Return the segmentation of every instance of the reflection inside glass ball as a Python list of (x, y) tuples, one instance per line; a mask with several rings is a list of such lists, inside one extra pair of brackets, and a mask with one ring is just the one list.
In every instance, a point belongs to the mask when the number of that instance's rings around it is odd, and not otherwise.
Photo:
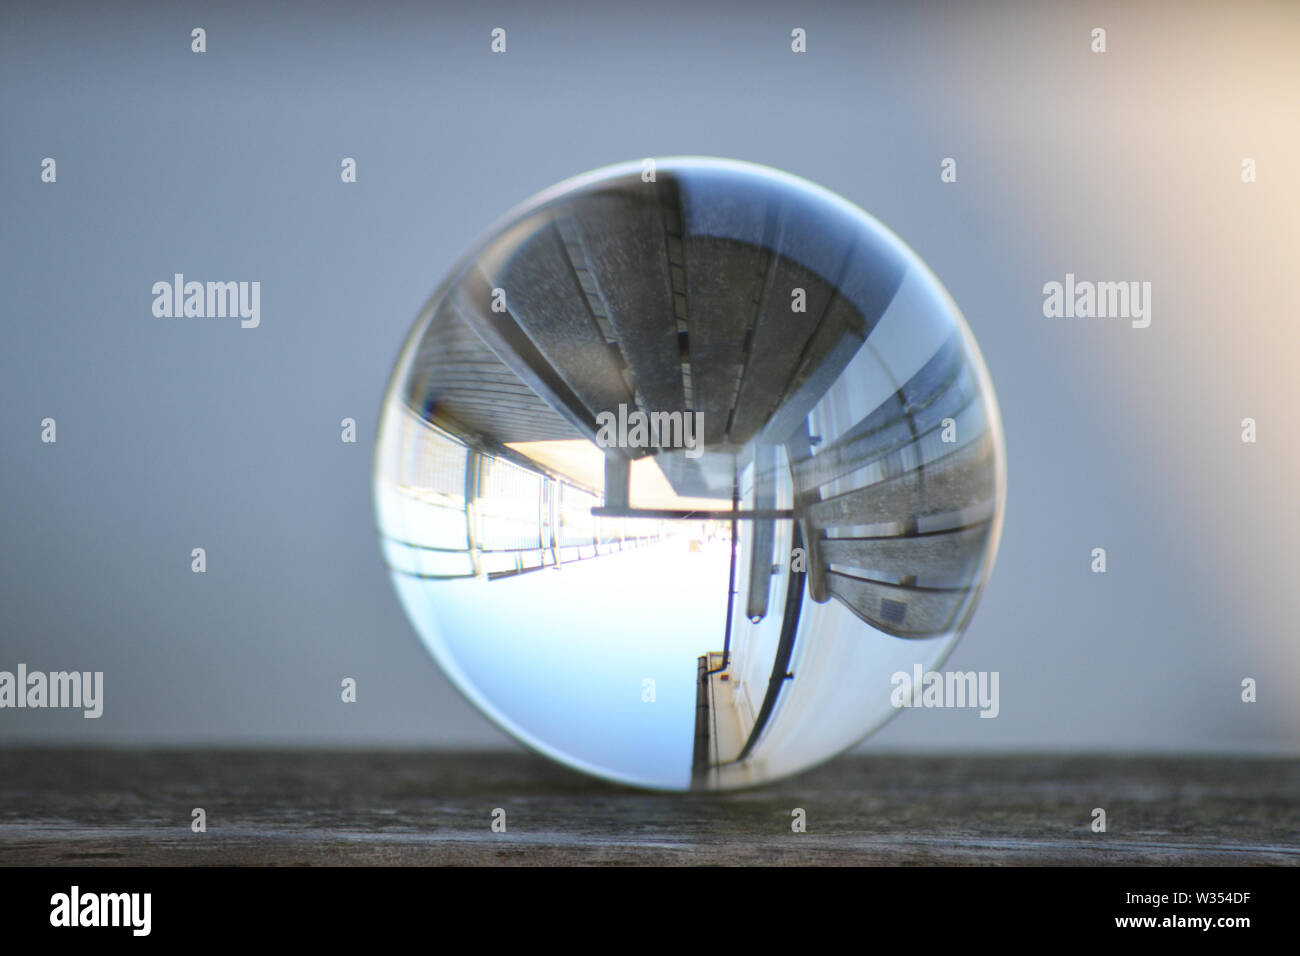
[(560, 184), (516, 210), (455, 268), (427, 305), (402, 352), (385, 401), (376, 458), (375, 499), (383, 552), (407, 614), (443, 670), (484, 713), (533, 748), (578, 769), (624, 783), (663, 789), (722, 789), (755, 784), (804, 769), (852, 745), (895, 713), (893, 675), (941, 664), (967, 623), (991, 568), (1000, 528), (1004, 481), (999, 414), (982, 360), (959, 312), (930, 272), (901, 242), (864, 212), (808, 182), (762, 167), (720, 160), (674, 159), (612, 167)]

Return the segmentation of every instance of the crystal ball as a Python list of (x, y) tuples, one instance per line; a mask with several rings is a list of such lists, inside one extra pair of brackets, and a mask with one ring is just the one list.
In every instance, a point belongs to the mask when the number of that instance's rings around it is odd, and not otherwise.
[(667, 158), (610, 166), (558, 184), (512, 210), (454, 267), (423, 308), (400, 354), (385, 397), (375, 459), (374, 499), (382, 553), (407, 616), (446, 676), (491, 720), (533, 749), (572, 767), (618, 783), (663, 790), (717, 790), (756, 785), (803, 770), (849, 748), (900, 710), (899, 678), (940, 666), (971, 618), (994, 561), (1002, 518), (1005, 464), (999, 412), (986, 368), (959, 310), (932, 273), (894, 234), (852, 203), (806, 180), (759, 165), (718, 159)]

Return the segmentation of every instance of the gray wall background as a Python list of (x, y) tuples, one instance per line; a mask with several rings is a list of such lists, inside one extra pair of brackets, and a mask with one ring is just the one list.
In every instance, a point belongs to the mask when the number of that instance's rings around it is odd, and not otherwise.
[[(444, 681), (404, 618), (379, 557), (370, 504), (371, 446), (386, 378), (417, 310), (455, 260), (498, 215), (539, 189), (595, 166), (652, 155), (713, 154), (771, 164), (829, 187), (874, 214), (914, 248), (951, 291), (981, 344), (1000, 399), (1008, 443), (1009, 500), (999, 562), (978, 613), (948, 667), (1001, 672), (1001, 716), (981, 721), (975, 711), (906, 711), (866, 744), (867, 748), (1300, 751), (1296, 474), (1300, 156), (1300, 7), (1286, 4), (853, 5), (568, 2), (550, 11), (526, 4), (351, 5), (7, 5), (0, 34), (0, 195), (5, 286), (0, 388), (0, 668), (104, 670), (106, 713), (0, 710), (0, 742), (512, 746)], [(197, 280), (261, 280), (262, 324), (153, 318), (150, 286), (177, 271)], [(1069, 272), (1082, 279), (1152, 281), (1153, 324), (1043, 318), (1041, 286)], [(488, 53), (492, 27), (508, 29), (507, 54)], [(339, 703), (342, 677), (358, 679), (358, 704)], [(357, 158), (359, 183), (340, 183), (341, 157)], [(339, 419), (357, 419), (359, 443), (340, 443)], [(1108, 574), (1089, 572), (1091, 548), (1108, 549)], [(208, 573), (190, 573), (190, 548), (207, 548)], [(1258, 419), (1259, 443), (1240, 443), (1243, 417)], [(1108, 30), (1108, 53), (1089, 52), (1091, 28)], [(789, 52), (793, 27), (808, 30), (808, 54)], [(1258, 703), (1239, 701), (1244, 676), (1259, 680)], [(957, 158), (958, 183), (940, 183), (939, 162)], [(41, 444), (39, 422), (57, 419), (58, 444)], [(192, 27), (207, 29), (208, 53), (190, 53)], [(1257, 159), (1259, 182), (1241, 183), (1241, 158)], [(44, 156), (57, 159), (58, 183), (40, 183)]]

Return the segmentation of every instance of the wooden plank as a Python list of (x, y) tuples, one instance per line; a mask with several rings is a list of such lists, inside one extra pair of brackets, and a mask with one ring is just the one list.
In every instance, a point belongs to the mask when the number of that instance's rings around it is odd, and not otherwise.
[(982, 555), (990, 525), (984, 522), (977, 525), (945, 532), (913, 536), (823, 539), (819, 544), (826, 563), (848, 568), (915, 577), (957, 578), (966, 575)]
[(950, 630), (969, 593), (969, 588), (937, 589), (920, 588), (877, 582), (831, 571), (826, 574), (827, 586), (830, 593), (846, 605), (868, 624), (894, 636), (908, 638), (929, 638)]
[[(706, 797), (641, 792), (602, 783), (517, 750), (473, 753), (383, 751), (39, 750), (10, 748), (0, 753), (0, 864), (13, 865), (539, 865), (876, 864), (1189, 865), (1300, 864), (1300, 760), (1239, 757), (943, 756), (849, 755), (804, 775), (754, 790)], [(190, 810), (199, 805), (207, 811), (208, 833), (190, 832)], [(1107, 807), (1109, 830), (1093, 834), (1090, 813), (1094, 806)], [(792, 807), (808, 811), (809, 832), (791, 834)], [(494, 807), (507, 810), (508, 833), (489, 831)]]
[(902, 475), (836, 496), (814, 504), (808, 508), (808, 517), (815, 527), (822, 528), (910, 521), (918, 517), (949, 513), (986, 504), (992, 501), (995, 485), (992, 441), (985, 435), (974, 442)]

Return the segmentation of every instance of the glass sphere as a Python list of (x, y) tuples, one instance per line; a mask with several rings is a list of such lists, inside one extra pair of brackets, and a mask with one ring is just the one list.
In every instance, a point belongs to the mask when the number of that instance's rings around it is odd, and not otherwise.
[(618, 782), (657, 789), (725, 789), (762, 783), (807, 768), (851, 746), (897, 712), (899, 677), (941, 665), (970, 618), (994, 561), (1004, 498), (1004, 454), (998, 409), (986, 369), (964, 320), (933, 274), (898, 238), (853, 204), (800, 178), (749, 163), (676, 157), (610, 167), (558, 184), (509, 213), (451, 272), (423, 309), (400, 355), (385, 398), (376, 455), (374, 493), (383, 554), (410, 620), (445, 673), (488, 717), (532, 748), (575, 768)]

